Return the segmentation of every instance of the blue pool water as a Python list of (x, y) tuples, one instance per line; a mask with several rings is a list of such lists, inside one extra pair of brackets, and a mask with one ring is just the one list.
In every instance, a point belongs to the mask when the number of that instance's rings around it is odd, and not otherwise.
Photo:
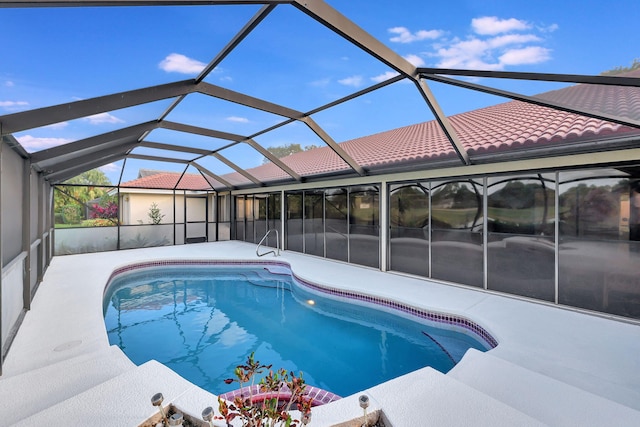
[(245, 266), (197, 266), (148, 269), (119, 276), (110, 285), (105, 296), (104, 315), (110, 343), (119, 346), (135, 364), (154, 359), (166, 365), (190, 381), (215, 394), (221, 394), (236, 388), (238, 384), (226, 385), (223, 380), (233, 376), (234, 369), (253, 351), (257, 361), (296, 372), (302, 372), (307, 384), (346, 396), (428, 365), (445, 373), (454, 366), (468, 348), (487, 350), (483, 344), (466, 334), (432, 327), (400, 316), (360, 305), (336, 301), (297, 285), (291, 275), (281, 267)]

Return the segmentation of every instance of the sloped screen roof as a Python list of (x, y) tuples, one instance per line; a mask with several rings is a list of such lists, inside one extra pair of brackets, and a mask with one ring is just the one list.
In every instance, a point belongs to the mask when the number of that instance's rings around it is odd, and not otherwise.
[[(158, 66), (168, 73), (146, 78), (143, 65), (125, 70), (110, 68), (105, 80), (97, 69), (94, 86), (69, 88), (70, 97), (89, 94), (82, 98), (0, 116), (2, 135), (25, 145), (35, 130), (74, 127), (74, 123), (108, 123), (107, 131), (74, 132), (47, 145), (25, 147), (32, 163), (51, 183), (59, 183), (86, 170), (118, 162), (122, 168), (151, 163), (154, 169), (173, 170), (165, 185), (173, 189), (182, 175), (203, 177), (185, 186), (221, 190), (304, 181), (339, 176), (363, 176), (389, 172), (502, 161), (506, 158), (520, 158), (636, 146), (640, 129), (640, 70), (614, 77), (429, 68), (420, 68), (375, 38), (322, 0), (290, 1), (47, 1), (16, 1), (4, 2), (0, 5), (29, 13), (30, 7), (57, 7), (47, 10), (57, 28), (77, 18), (73, 10), (88, 10), (93, 18), (119, 31), (139, 20), (154, 20), (120, 50), (133, 65), (145, 59), (148, 44), (153, 42), (154, 32), (175, 32), (174, 43)], [(433, 86), (456, 88), (464, 93), (482, 93), (497, 97), (491, 105), (447, 116)], [(344, 81), (344, 87), (360, 87), (356, 92), (318, 94), (317, 65), (337, 45), (341, 54), (330, 66), (354, 75)], [(564, 87), (527, 96), (496, 88), (491, 81), (520, 80), (562, 83)], [(199, 7), (202, 12), (201, 26), (213, 25), (214, 39), (191, 39), (201, 30), (180, 25), (180, 14), (183, 7)], [(70, 27), (67, 35), (78, 37), (78, 47), (101, 55), (88, 24), (78, 23), (77, 31)], [(380, 70), (379, 78), (367, 85), (355, 81), (359, 69), (348, 69), (350, 57), (359, 57), (371, 69)], [(315, 148), (279, 158), (266, 148), (282, 144), (313, 144)], [(128, 71), (139, 77), (139, 87), (119, 88), (117, 76)], [(370, 121), (370, 133), (351, 135), (348, 128), (354, 121)], [(120, 51), (104, 45), (104, 60), (95, 66), (108, 68)], [(405, 111), (402, 119), (385, 128), (385, 109)], [(173, 80), (175, 69), (190, 70), (194, 78)], [(377, 97), (381, 94), (397, 94), (402, 103), (392, 104)], [(207, 61), (197, 61), (172, 49), (192, 52)], [(259, 67), (266, 61), (276, 61), (280, 71)], [(246, 84), (238, 85), (227, 70), (233, 70)], [(311, 77), (300, 80), (301, 69)]]

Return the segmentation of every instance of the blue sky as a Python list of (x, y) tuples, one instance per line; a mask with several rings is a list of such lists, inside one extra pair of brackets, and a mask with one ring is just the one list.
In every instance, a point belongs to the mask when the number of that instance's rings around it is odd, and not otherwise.
[[(0, 115), (195, 77), (260, 7), (256, 6), (19, 9), (0, 9), (2, 58), (0, 65)], [(585, 74), (598, 74), (607, 69), (627, 65), (640, 56), (637, 45), (640, 2), (630, 0), (614, 1), (460, 1), (438, 2), (347, 0), (328, 0), (331, 5), (396, 52), (419, 66)], [(390, 69), (292, 7), (281, 4), (205, 81), (305, 112), (370, 85), (390, 75)], [(338, 142), (432, 119), (431, 114), (412, 84), (401, 82), (314, 116), (315, 120)], [(15, 135), (28, 151), (35, 151), (155, 119), (169, 106), (169, 100), (22, 132)], [(191, 95), (166, 119), (247, 136), (284, 120), (280, 117), (199, 95)], [(505, 101), (501, 98), (430, 84), (446, 114), (453, 114)], [(314, 134), (301, 124), (291, 124), (255, 140), (265, 147), (290, 143), (321, 144)], [(165, 130), (155, 130), (146, 140), (215, 149), (228, 142)], [(482, 79), (480, 83), (533, 95), (559, 86), (550, 84)], [(243, 145), (221, 152), (243, 168), (261, 164), (262, 156)], [(185, 166), (128, 161), (123, 180), (134, 179), (139, 166), (179, 171)], [(201, 164), (221, 175), (232, 170), (211, 158)], [(118, 182), (122, 161), (103, 167), (113, 182)], [(135, 152), (164, 156), (170, 153), (144, 149)]]

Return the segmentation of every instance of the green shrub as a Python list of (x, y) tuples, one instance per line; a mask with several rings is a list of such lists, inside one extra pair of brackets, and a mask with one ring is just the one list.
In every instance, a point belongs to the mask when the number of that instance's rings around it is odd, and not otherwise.
[(63, 214), (58, 212), (54, 214), (54, 224), (65, 224), (65, 218)]
[(78, 205), (66, 205), (61, 207), (61, 213), (63, 217), (63, 223), (68, 224), (75, 224), (79, 223), (83, 217), (82, 211), (82, 207)]
[(82, 221), (82, 227), (98, 227), (115, 226), (117, 225), (117, 221), (111, 219), (97, 218), (95, 219), (91, 219)]
[(163, 218), (165, 217), (165, 215), (161, 213), (161, 211), (157, 204), (153, 202), (150, 207), (149, 210), (148, 215), (150, 222), (150, 224), (154, 224), (156, 225), (161, 223)]

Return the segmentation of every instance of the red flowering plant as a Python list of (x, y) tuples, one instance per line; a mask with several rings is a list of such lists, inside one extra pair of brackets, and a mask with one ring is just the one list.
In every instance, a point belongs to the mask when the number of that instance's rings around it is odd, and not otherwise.
[[(301, 421), (305, 426), (310, 420), (312, 400), (306, 396), (306, 386), (302, 377), (302, 373), (298, 376), (291, 372), (281, 369), (275, 372), (271, 369), (271, 365), (263, 365), (256, 361), (252, 352), (247, 359), (246, 364), (238, 365), (235, 370), (236, 379), (226, 379), (225, 383), (230, 384), (238, 381), (242, 392), (241, 396), (236, 396), (232, 404), (218, 397), (218, 407), (221, 415), (215, 418), (227, 421), (227, 426), (231, 426), (231, 422), (237, 418), (241, 420), (243, 427), (274, 427), (278, 426), (297, 427)], [(258, 394), (254, 385), (255, 376), (264, 372), (268, 369), (269, 373), (259, 381)], [(302, 421), (291, 418), (290, 411), (296, 409), (301, 412)]]
[(118, 204), (111, 198), (103, 198), (97, 203), (92, 204), (89, 208), (89, 219), (84, 221), (83, 220), (83, 225), (92, 227), (109, 226), (117, 225), (118, 221)]
[(93, 204), (90, 211), (89, 215), (91, 219), (98, 219), (96, 218), (106, 219), (117, 218), (118, 214), (118, 204), (112, 201), (108, 201), (103, 205), (97, 204)]

